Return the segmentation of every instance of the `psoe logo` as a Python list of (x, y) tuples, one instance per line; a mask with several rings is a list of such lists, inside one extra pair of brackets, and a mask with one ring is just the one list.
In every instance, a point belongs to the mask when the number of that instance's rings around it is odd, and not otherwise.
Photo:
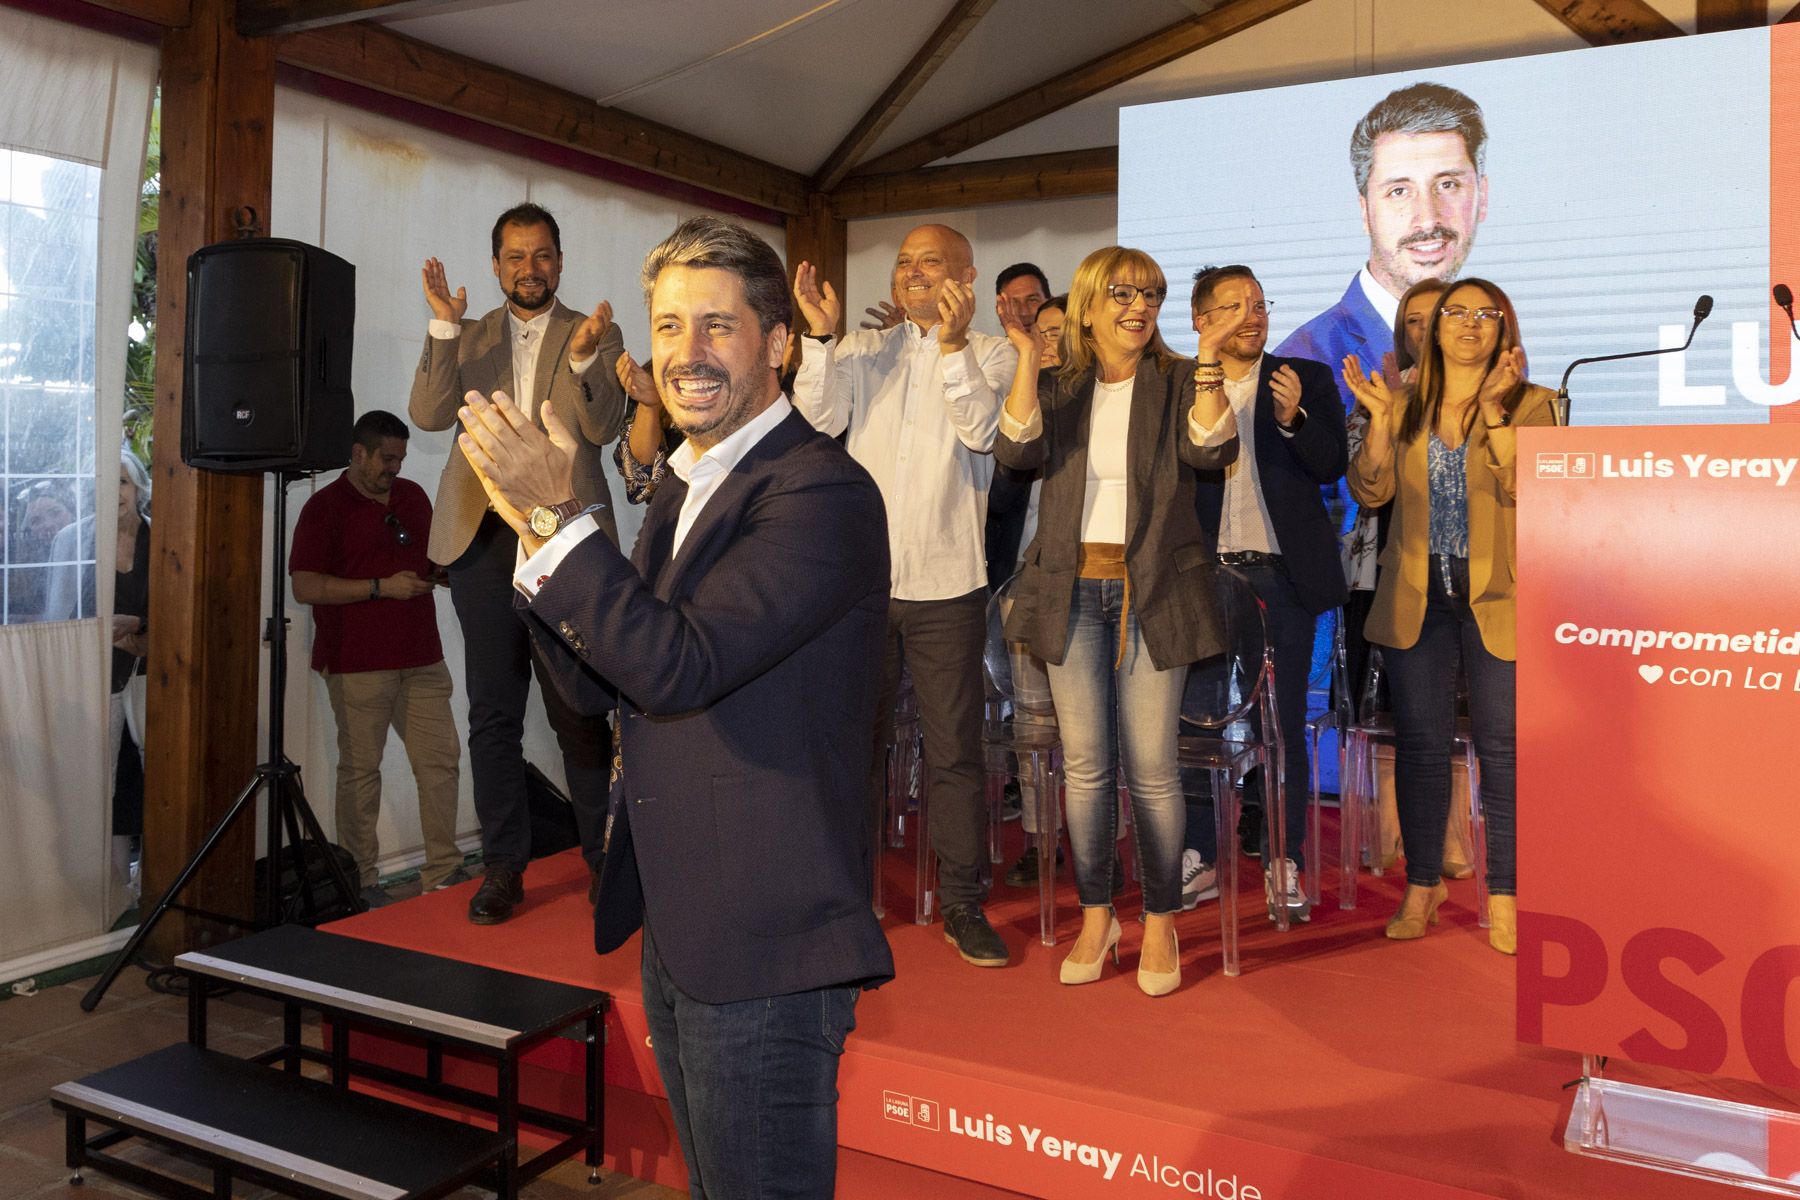
[(890, 1091), (883, 1091), (883, 1111), (886, 1119), (937, 1132), (940, 1128), (939, 1105), (933, 1100), (911, 1096)]
[(1595, 456), (1592, 452), (1562, 453), (1543, 452), (1537, 456), (1536, 477), (1540, 479), (1590, 479), (1595, 477)]

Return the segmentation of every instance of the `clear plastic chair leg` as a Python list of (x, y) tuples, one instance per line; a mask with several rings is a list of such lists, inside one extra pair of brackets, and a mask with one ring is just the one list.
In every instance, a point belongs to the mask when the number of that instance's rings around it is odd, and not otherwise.
[(1340, 865), (1339, 906), (1343, 911), (1357, 908), (1357, 891), (1361, 867), (1365, 816), (1362, 754), (1367, 745), (1366, 738), (1345, 729), (1339, 734), (1346, 747), (1343, 751), (1345, 764), (1340, 773), (1340, 830), (1339, 851)]
[(1488, 905), (1489, 893), (1487, 875), (1487, 841), (1484, 812), (1481, 803), (1479, 762), (1471, 739), (1465, 750), (1465, 768), (1467, 773), (1469, 800), (1469, 818), (1471, 830), (1471, 855), (1475, 872), (1479, 927), (1489, 928)]
[(1234, 848), (1239, 814), (1237, 797), (1228, 768), (1218, 768), (1211, 772), (1217, 841), (1216, 864), (1218, 875), (1222, 971), (1228, 977), (1236, 977), (1240, 974), (1238, 936), (1239, 856)]
[(1029, 764), (1036, 824), (1035, 844), (1037, 853), (1040, 925), (1040, 943), (1046, 947), (1055, 946), (1055, 906), (1056, 858), (1060, 827), (1059, 812), (1060, 774), (1050, 762), (1048, 752), (1039, 750), (1029, 754)]
[(915, 825), (915, 924), (926, 925), (931, 923), (934, 907), (934, 874), (935, 858), (931, 849), (929, 833), (929, 785), (921, 778), (918, 789), (917, 818)]

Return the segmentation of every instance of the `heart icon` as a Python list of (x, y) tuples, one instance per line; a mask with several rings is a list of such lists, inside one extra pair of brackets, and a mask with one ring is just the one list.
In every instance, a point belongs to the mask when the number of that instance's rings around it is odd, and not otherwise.
[(1664, 669), (1659, 665), (1646, 664), (1638, 666), (1638, 673), (1646, 682), (1655, 683), (1664, 675)]

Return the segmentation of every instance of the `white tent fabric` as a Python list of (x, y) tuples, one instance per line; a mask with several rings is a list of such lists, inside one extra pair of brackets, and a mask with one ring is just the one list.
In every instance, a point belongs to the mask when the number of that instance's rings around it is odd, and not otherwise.
[[(0, 907), (10, 918), (0, 925), (0, 980), (8, 980), (104, 950), (107, 927), (125, 905), (109, 880), (111, 764), (107, 761), (110, 619), (0, 625), (0, 816), (7, 832), (0, 840)], [(157, 69), (155, 49), (6, 8), (0, 11), (0, 78), (7, 79), (7, 103), (0, 106), (0, 144), (11, 150), (85, 163), (100, 169), (93, 310), (93, 406), (88, 421), (100, 466), (94, 477), (95, 508), (110, 513), (117, 503), (116, 447), (120, 438), (126, 340), (140, 176)], [(111, 538), (98, 538), (97, 611), (110, 614), (114, 549)], [(74, 288), (85, 293), (90, 281), (77, 279)], [(80, 470), (94, 471), (93, 457)]]

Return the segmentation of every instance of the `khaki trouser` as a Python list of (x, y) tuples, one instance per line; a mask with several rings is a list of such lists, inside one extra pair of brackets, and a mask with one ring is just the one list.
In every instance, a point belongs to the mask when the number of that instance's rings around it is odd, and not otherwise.
[(323, 675), (337, 727), (339, 755), (336, 795), (337, 840), (354, 857), (360, 872), (360, 887), (376, 885), (377, 829), (381, 790), (381, 764), (390, 726), (400, 734), (417, 784), (420, 820), (427, 854), (420, 885), (428, 890), (441, 882), (462, 864), (462, 854), (455, 842), (461, 748), (451, 712), (452, 679), (443, 660), (424, 667)]

